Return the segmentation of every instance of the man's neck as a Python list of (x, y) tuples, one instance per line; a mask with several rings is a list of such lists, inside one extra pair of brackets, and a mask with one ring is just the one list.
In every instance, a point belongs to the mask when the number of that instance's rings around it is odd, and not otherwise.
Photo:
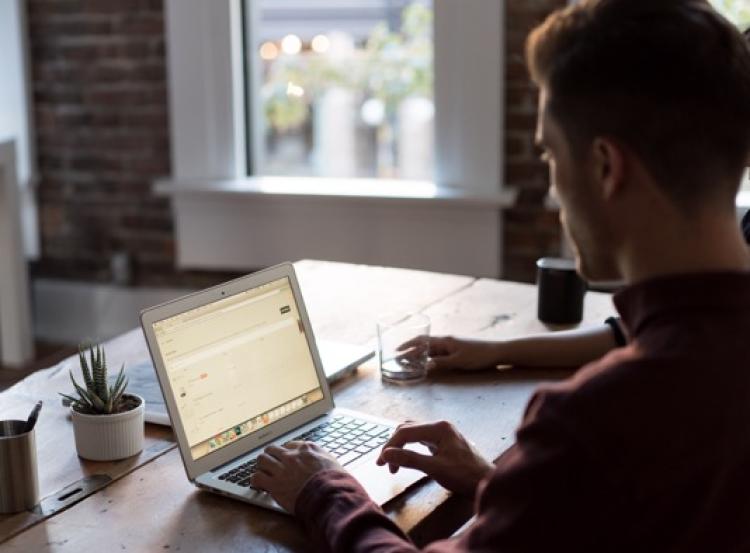
[(663, 220), (650, 229), (646, 224), (630, 243), (623, 246), (620, 258), (620, 267), (626, 282), (634, 283), (660, 276), (693, 273), (731, 271), (750, 271), (750, 251), (739, 230), (737, 221), (731, 216), (718, 217), (714, 214), (690, 219), (678, 218), (672, 221)]

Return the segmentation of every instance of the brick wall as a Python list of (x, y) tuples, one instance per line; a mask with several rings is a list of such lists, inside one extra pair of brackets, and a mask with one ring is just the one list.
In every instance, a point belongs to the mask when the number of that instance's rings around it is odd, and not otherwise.
[[(163, 0), (28, 0), (31, 52), (31, 66), (41, 181), (39, 191), (42, 249), (42, 259), (33, 266), (33, 275), (105, 282), (111, 281), (110, 262), (112, 255), (123, 251), (130, 257), (135, 285), (203, 286), (234, 275), (178, 272), (174, 269), (174, 232), (168, 201), (150, 194), (152, 179), (170, 173), (168, 130)], [(535, 258), (558, 251), (560, 238), (557, 216), (540, 207), (547, 188), (546, 171), (533, 150), (536, 94), (526, 74), (522, 53), (527, 30), (565, 0), (507, 0), (507, 81), (506, 184), (520, 188), (520, 205), (507, 213), (505, 232), (505, 277), (533, 281)]]
[(534, 146), (534, 134), (536, 122), (537, 91), (529, 79), (524, 60), (524, 43), (529, 30), (542, 21), (553, 10), (567, 4), (567, 0), (506, 0), (506, 127), (505, 131), (506, 147), (505, 185), (519, 188), (519, 200), (516, 207), (506, 212), (504, 236), (504, 277), (514, 280), (531, 281), (535, 280), (535, 259), (545, 255), (556, 255), (560, 254), (561, 232), (557, 213), (544, 209), (543, 201), (548, 189), (547, 167), (540, 161)]
[[(120, 251), (129, 255), (135, 285), (177, 285), (202, 281), (202, 275), (175, 273), (173, 226), (168, 200), (151, 195), (152, 179), (170, 172), (163, 0), (28, 0), (28, 10), (33, 96), (40, 175), (39, 201), (43, 258), (33, 266), (33, 275), (110, 282), (110, 258)], [(217, 281), (219, 275), (206, 275), (204, 281)]]

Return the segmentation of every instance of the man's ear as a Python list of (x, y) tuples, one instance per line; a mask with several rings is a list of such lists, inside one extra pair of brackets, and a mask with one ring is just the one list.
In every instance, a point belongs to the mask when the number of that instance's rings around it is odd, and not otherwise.
[(603, 199), (607, 200), (612, 198), (623, 186), (625, 178), (625, 159), (624, 152), (621, 146), (613, 140), (602, 137), (596, 137), (593, 142), (592, 149), (593, 173), (594, 177), (599, 184)]

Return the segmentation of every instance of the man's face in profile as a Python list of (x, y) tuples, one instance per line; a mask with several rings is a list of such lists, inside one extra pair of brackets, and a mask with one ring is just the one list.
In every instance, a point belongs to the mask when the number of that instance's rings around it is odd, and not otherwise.
[(563, 229), (573, 246), (575, 252), (578, 272), (586, 279), (592, 281), (616, 280), (620, 278), (612, 253), (611, 229), (598, 187), (589, 154), (574, 156), (571, 144), (549, 110), (548, 92), (543, 86), (539, 98), (539, 110), (536, 141), (543, 151), (542, 157), (549, 166), (551, 193), (560, 203), (560, 219)]

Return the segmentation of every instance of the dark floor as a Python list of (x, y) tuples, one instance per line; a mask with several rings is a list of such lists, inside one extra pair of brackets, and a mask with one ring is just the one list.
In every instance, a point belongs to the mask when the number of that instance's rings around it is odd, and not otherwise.
[(35, 371), (41, 369), (54, 365), (73, 354), (76, 353), (76, 347), (69, 345), (53, 344), (45, 342), (39, 342), (35, 344), (35, 359), (26, 365), (18, 368), (10, 368), (0, 365), (0, 391), (6, 389)]

